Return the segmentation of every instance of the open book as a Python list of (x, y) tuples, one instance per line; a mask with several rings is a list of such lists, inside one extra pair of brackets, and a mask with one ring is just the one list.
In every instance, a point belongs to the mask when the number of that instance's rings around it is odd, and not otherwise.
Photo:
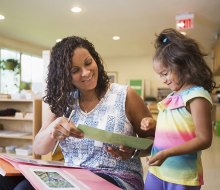
[[(15, 156), (7, 155), (9, 156), (0, 154), (0, 158), (6, 161), (11, 164), (14, 168), (18, 170), (26, 177), (36, 190), (104, 190), (102, 189), (109, 190), (118, 190), (121, 189), (102, 178), (96, 175), (87, 169), (83, 168), (79, 168), (67, 166), (63, 165), (63, 168), (60, 163), (58, 166), (54, 165), (56, 163), (48, 163), (40, 160), (34, 164), (29, 161), (34, 159), (31, 159), (26, 163), (23, 158)], [(55, 162), (58, 163), (60, 162)]]

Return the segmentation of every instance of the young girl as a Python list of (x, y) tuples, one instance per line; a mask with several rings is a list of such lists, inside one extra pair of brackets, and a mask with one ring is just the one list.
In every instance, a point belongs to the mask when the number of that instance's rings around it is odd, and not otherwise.
[[(203, 58), (204, 54), (200, 50), (198, 45), (194, 40), (183, 35), (179, 32), (173, 29), (165, 29), (160, 33), (155, 42), (156, 51), (153, 60), (153, 69), (160, 77), (161, 81), (169, 87), (173, 92), (158, 104), (159, 113), (157, 122), (155, 138), (149, 162), (149, 170), (145, 184), (145, 190), (199, 190), (203, 182), (203, 173), (201, 159), (201, 151), (211, 146), (212, 138), (212, 122), (211, 117), (212, 101), (209, 93), (216, 87), (216, 83), (212, 80), (212, 73)], [(146, 130), (147, 118), (144, 118), (141, 123), (141, 129)]]

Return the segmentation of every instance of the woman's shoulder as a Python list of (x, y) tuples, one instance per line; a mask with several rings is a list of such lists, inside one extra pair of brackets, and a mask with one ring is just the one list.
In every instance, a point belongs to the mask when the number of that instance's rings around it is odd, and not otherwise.
[(120, 91), (124, 89), (124, 90), (128, 88), (128, 85), (121, 84), (117, 83), (111, 83), (110, 88), (111, 90), (116, 91)]

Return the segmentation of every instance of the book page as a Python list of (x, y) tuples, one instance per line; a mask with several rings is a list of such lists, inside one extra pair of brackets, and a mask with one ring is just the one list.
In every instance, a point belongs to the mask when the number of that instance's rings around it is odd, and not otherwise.
[(10, 154), (5, 154), (1, 153), (0, 156), (0, 158), (2, 158), (6, 160), (15, 162), (20, 163), (36, 165), (43, 166), (50, 166), (63, 167), (80, 168), (84, 168), (76, 165), (72, 166), (74, 165), (68, 165), (67, 163), (60, 161), (49, 161), (37, 159), (27, 158), (29, 157), (16, 155), (11, 154), (9, 155)]
[(66, 168), (61, 168), (47, 167), (43, 167), (32, 165), (18, 164), (18, 166), (21, 171), (25, 176), (31, 183), (35, 188), (41, 190), (41, 189), (46, 190), (91, 190), (91, 188), (83, 182), (78, 179), (73, 175), (71, 175), (67, 173), (68, 169)]
[(74, 181), (72, 179), (70, 180), (64, 175), (59, 171), (54, 170), (50, 169), (30, 169), (37, 178), (39, 182), (43, 184), (45, 188), (49, 189), (53, 189), (54, 188), (57, 190), (80, 190), (79, 186), (74, 183)]
[(79, 124), (78, 127), (80, 130), (84, 132), (84, 137), (111, 144), (122, 145), (127, 146), (132, 148), (141, 149), (146, 149), (152, 145), (153, 141), (153, 140), (150, 139), (137, 137), (124, 135), (110, 132), (108, 131), (95, 128), (85, 125), (83, 125)]

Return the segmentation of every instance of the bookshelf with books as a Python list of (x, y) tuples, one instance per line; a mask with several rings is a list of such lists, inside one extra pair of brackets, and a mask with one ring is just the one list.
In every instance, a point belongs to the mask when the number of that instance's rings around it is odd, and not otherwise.
[[(34, 138), (41, 126), (42, 122), (42, 101), (39, 99), (0, 99), (0, 111), (4, 113), (0, 115), (0, 141), (1, 151), (12, 154), (21, 154), (21, 153), (25, 156), (30, 156), (34, 158), (40, 158), (31, 151)], [(14, 110), (15, 114), (13, 115), (3, 114), (9, 110)], [(20, 151), (16, 151), (17, 148)]]

